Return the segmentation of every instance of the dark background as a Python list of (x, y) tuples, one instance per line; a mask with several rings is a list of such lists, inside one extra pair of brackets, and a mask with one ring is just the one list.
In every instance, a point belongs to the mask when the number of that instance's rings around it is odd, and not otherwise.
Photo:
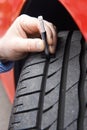
[[(44, 19), (49, 21), (55, 24), (60, 32), (60, 30), (72, 30), (77, 29), (77, 27), (75, 23), (72, 18), (66, 10), (61, 4), (62, 3), (58, 2), (58, 0), (26, 0), (26, 2), (21, 12), (22, 15), (24, 13), (30, 15), (30, 16), (39, 17), (37, 16), (41, 15), (45, 18)], [(73, 4), (72, 6), (74, 6)]]

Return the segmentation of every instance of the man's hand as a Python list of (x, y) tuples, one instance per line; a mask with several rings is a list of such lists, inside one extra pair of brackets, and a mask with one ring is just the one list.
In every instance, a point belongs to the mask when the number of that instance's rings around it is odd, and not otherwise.
[[(26, 53), (33, 52), (40, 52), (44, 50), (45, 48), (43, 40), (41, 39), (39, 23), (38, 19), (36, 18), (25, 15), (22, 15), (18, 17), (11, 26), (3, 37), (1, 38), (0, 43), (0, 59), (12, 60), (12, 61), (20, 59), (26, 56), (28, 54)], [(47, 35), (47, 40), (49, 45), (49, 49), (51, 53), (54, 53), (55, 51), (55, 49), (57, 41), (57, 36), (56, 29), (54, 25), (46, 21), (44, 21), (46, 31)]]

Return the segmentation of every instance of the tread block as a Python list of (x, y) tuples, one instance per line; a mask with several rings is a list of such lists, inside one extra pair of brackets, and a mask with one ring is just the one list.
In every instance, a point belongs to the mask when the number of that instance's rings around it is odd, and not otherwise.
[(53, 108), (48, 111), (44, 113), (43, 114), (42, 120), (42, 124), (41, 128), (43, 129), (49, 126), (49, 124), (52, 124), (57, 118), (57, 113), (58, 105), (56, 104)]
[(66, 97), (65, 101), (66, 99), (65, 106), (65, 112), (64, 125), (66, 128), (72, 121), (73, 123), (73, 120), (77, 119), (78, 113), (78, 98), (77, 85), (76, 85), (66, 93)]
[[(15, 108), (14, 109), (13, 113), (17, 113), (22, 111), (27, 111), (32, 110), (33, 112), (33, 109), (38, 108), (39, 94), (40, 93), (36, 93), (34, 94), (33, 94), (26, 96), (19, 97), (17, 100), (17, 104), (24, 104), (22, 105), (21, 105)], [(22, 112), (22, 113), (23, 113), (24, 112)]]
[[(31, 93), (35, 92), (40, 91), (41, 84), (42, 80), (42, 76), (38, 77), (37, 77), (30, 80), (24, 80), (21, 84), (21, 86), (17, 89), (19, 90), (17, 94), (17, 96), (23, 94), (25, 94), (27, 91), (27, 93)], [(26, 87), (24, 89), (20, 89), (23, 87)], [(36, 84), (37, 84), (37, 85), (36, 86)]]
[[(13, 125), (13, 129), (16, 130), (21, 130), (27, 128), (35, 127), (36, 121), (37, 112), (35, 111), (33, 112), (25, 113), (21, 114), (23, 113), (16, 115), (14, 115), (15, 119), (14, 118), (14, 122), (18, 121), (18, 119), (20, 119), (20, 123), (16, 123)], [(31, 120), (30, 121), (30, 119), (31, 119)]]

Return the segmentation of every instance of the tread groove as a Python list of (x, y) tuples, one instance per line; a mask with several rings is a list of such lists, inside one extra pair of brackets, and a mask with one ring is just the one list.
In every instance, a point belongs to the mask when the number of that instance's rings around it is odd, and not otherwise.
[(52, 122), (49, 126), (43, 129), (44, 130), (49, 130), (50, 126), (51, 128), (52, 126), (57, 120), (56, 118), (56, 120)]
[(58, 99), (55, 103), (43, 111), (44, 114), (46, 112), (53, 108), (53, 106), (57, 104), (58, 103)]
[(25, 113), (38, 110), (38, 108), (35, 108), (26, 110), (16, 112), (12, 113), (15, 115), (23, 113)]
[(16, 96), (16, 98), (19, 98), (23, 96), (23, 97), (29, 95), (37, 93), (40, 93), (42, 91), (35, 91), (31, 92), (22, 94)]
[(21, 122), (19, 121), (15, 122), (12, 122), (12, 125), (17, 124), (19, 124)]
[(58, 57), (60, 58), (56, 58), (49, 63), (51, 64), (57, 61), (63, 57), (63, 56)]
[(43, 72), (44, 74), (42, 75), (44, 75), (42, 79), (41, 87), (41, 91), (38, 105), (39, 109), (37, 115), (37, 117), (36, 126), (38, 130), (41, 130), (42, 116), (43, 111), (44, 99), (45, 91), (46, 87), (46, 83), (48, 72), (49, 65), (50, 59), (46, 59), (46, 60)]
[[(76, 121), (77, 121), (77, 118), (75, 119), (69, 124), (65, 127), (65, 130), (70, 126)], [(87, 117), (87, 116), (85, 116), (85, 120)]]
[(22, 69), (26, 69), (28, 67), (35, 65), (42, 63), (46, 62), (45, 61), (44, 59), (43, 61), (34, 63), (26, 66)]
[(15, 108), (23, 105), (24, 104), (18, 104), (14, 106)]
[(57, 88), (57, 85), (58, 87), (60, 83), (58, 83), (55, 87), (46, 92), (45, 95), (49, 94), (51, 92), (55, 89)]
[(23, 76), (31, 72), (29, 71), (20, 75)]
[(18, 92), (26, 88), (27, 87), (23, 87), (16, 90), (18, 91)]
[(61, 70), (61, 68), (58, 69), (58, 70), (47, 76), (47, 78), (49, 78), (56, 74), (57, 72)]
[(19, 81), (22, 82), (23, 82), (23, 81), (35, 78), (43, 76), (42, 74), (38, 75), (37, 75), (25, 78)]
[(65, 127), (65, 130), (70, 126), (76, 121), (78, 120), (76, 119), (74, 120), (69, 124)]
[(64, 52), (63, 62), (62, 66), (61, 79), (60, 83), (59, 98), (59, 104), (58, 115), (57, 126), (57, 130), (63, 130), (64, 126), (64, 117), (65, 103), (65, 96), (66, 88), (67, 76), (68, 64), (69, 56), (70, 48), (71, 40), (73, 32), (74, 31), (70, 31), (67, 38)]
[(66, 92), (67, 92), (73, 88), (77, 83), (78, 85), (78, 81), (74, 83), (71, 87), (66, 90)]
[(79, 59), (80, 67), (80, 75), (78, 87), (78, 94), (79, 106), (79, 110), (77, 124), (77, 130), (84, 130), (84, 118), (86, 109), (85, 104), (86, 104), (85, 99), (84, 87), (85, 85), (86, 71), (85, 55), (86, 49), (86, 44), (84, 39), (82, 36), (81, 43), (81, 50)]

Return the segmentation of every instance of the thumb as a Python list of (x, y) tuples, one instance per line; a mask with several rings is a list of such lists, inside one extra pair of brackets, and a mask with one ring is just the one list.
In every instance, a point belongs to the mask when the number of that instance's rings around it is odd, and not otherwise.
[(38, 38), (33, 39), (31, 38), (27, 39), (29, 38), (24, 38), (26, 39), (22, 38), (17, 40), (17, 45), (14, 47), (18, 47), (15, 49), (18, 50), (20, 52), (40, 52), (44, 50), (45, 46), (44, 45), (44, 41)]

